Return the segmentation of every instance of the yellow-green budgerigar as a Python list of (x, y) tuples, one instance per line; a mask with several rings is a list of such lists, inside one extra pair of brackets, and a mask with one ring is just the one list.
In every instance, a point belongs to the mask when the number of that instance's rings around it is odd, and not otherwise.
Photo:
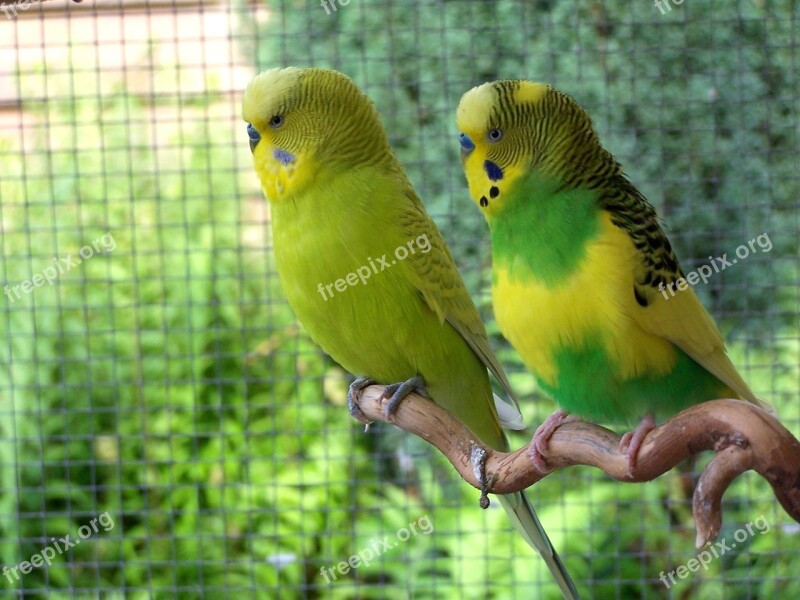
[[(359, 412), (354, 401), (363, 387), (373, 381), (389, 384), (390, 408), (413, 390), (422, 391), (465, 423), (486, 444), (501, 451), (509, 449), (496, 412), (502, 408), (508, 421), (520, 421), (519, 411), (500, 400), (496, 409), (487, 369), (508, 389), (506, 378), (489, 344), (483, 324), (440, 233), (411, 186), (390, 145), (374, 105), (349, 78), (339, 72), (315, 68), (290, 68), (265, 71), (255, 78), (244, 93), (243, 112), (257, 173), (270, 206), (276, 264), (289, 303), (315, 342), (347, 370), (359, 376), (347, 395), (354, 412)], [(541, 553), (566, 598), (578, 597), (574, 587), (524, 493), (498, 497), (522, 535)]]
[(688, 288), (671, 245), (661, 228), (654, 208), (626, 177), (612, 155), (602, 147), (588, 114), (569, 96), (543, 84), (517, 80), (506, 80), (480, 85), (464, 94), (456, 111), (462, 159), (471, 195), (485, 216), (491, 232), (493, 267), (493, 304), (498, 325), (535, 376), (541, 388), (561, 406), (538, 430), (531, 445), (534, 460), (540, 469), (546, 469), (541, 453), (553, 431), (571, 414), (589, 420), (631, 423), (643, 419), (635, 431), (624, 436), (620, 447), (627, 450), (628, 468), (635, 467), (636, 456), (644, 436), (654, 428), (654, 421), (701, 402), (717, 398), (739, 398), (761, 405), (728, 358), (720, 332), (692, 289)]

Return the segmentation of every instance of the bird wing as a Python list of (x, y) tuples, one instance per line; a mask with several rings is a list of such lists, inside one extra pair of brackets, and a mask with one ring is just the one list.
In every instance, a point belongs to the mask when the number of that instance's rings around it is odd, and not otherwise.
[(642, 329), (670, 341), (745, 400), (772, 411), (771, 407), (753, 393), (737, 371), (727, 354), (723, 338), (712, 317), (706, 310), (691, 287), (678, 291), (666, 298), (659, 288), (663, 283), (663, 290), (671, 284), (674, 291), (676, 281), (684, 277), (669, 241), (660, 226), (654, 208), (626, 179), (622, 185), (624, 210), (609, 210), (612, 222), (626, 232), (633, 242), (635, 271), (632, 293), (635, 299), (633, 318)]
[[(409, 240), (426, 236), (431, 249), (424, 253), (417, 250), (404, 261), (410, 265), (410, 274), (412, 281), (427, 304), (442, 321), (446, 321), (455, 329), (504, 388), (514, 406), (498, 407), (498, 412), (510, 415), (508, 411), (514, 409), (519, 413), (519, 406), (506, 376), (490, 345), (484, 325), (456, 267), (451, 254), (438, 228), (426, 212), (416, 193), (410, 187), (405, 194), (409, 201), (402, 204), (401, 220)], [(511, 425), (512, 419), (502, 418), (504, 425)]]

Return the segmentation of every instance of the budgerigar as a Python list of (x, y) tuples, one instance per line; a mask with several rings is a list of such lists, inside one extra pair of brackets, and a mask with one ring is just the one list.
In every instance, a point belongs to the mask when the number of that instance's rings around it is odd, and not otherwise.
[[(421, 390), (465, 423), (485, 444), (502, 451), (508, 448), (494, 404), (487, 368), (507, 387), (507, 380), (489, 345), (485, 329), (457, 271), (444, 240), (412, 188), (390, 145), (373, 104), (346, 75), (330, 70), (290, 68), (263, 72), (248, 86), (242, 103), (255, 167), (270, 205), (276, 264), (288, 301), (314, 341), (347, 370), (361, 376), (351, 387), (351, 400), (372, 380), (390, 385), (392, 407), (413, 389)], [(499, 498), (525, 539), (541, 553), (566, 598), (578, 597), (575, 588), (524, 494), (518, 493)]]
[(537, 467), (547, 470), (540, 453), (553, 431), (571, 414), (588, 420), (631, 423), (643, 419), (635, 431), (622, 437), (629, 468), (633, 468), (644, 436), (654, 428), (654, 418), (664, 418), (694, 404), (717, 398), (738, 398), (762, 405), (738, 373), (728, 357), (720, 332), (692, 289), (687, 286), (672, 247), (659, 224), (655, 210), (625, 176), (620, 166), (602, 145), (586, 112), (569, 96), (543, 84), (513, 79), (483, 84), (465, 93), (456, 111), (462, 159), (471, 195), (489, 223), (493, 265), (493, 304), (498, 325), (535, 376), (541, 388), (561, 406), (537, 431), (532, 448)]

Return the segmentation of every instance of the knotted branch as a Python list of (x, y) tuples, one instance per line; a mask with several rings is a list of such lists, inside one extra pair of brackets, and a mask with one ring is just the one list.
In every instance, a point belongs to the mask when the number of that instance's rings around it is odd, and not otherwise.
[[(578, 421), (565, 423), (551, 437), (543, 458), (554, 470), (574, 465), (586, 465), (598, 468), (615, 479), (625, 482), (642, 482), (654, 479), (689, 457), (708, 449), (716, 453), (702, 473), (694, 494), (693, 509), (697, 530), (696, 544), (699, 549), (718, 535), (721, 525), (721, 497), (732, 481), (742, 472), (753, 469), (769, 482), (777, 498), (790, 516), (800, 523), (800, 442), (770, 414), (754, 405), (736, 400), (714, 400), (685, 410), (648, 434), (641, 448), (635, 469), (629, 472), (624, 454), (619, 451), (619, 436), (603, 427)], [(416, 394), (407, 397), (390, 418), (385, 417), (381, 386), (370, 386), (364, 390), (359, 401), (359, 406), (368, 419), (391, 423), (427, 441), (443, 453), (468, 483), (482, 491), (482, 506), (486, 492), (501, 494), (523, 490), (547, 476), (536, 470), (528, 454), (528, 445), (509, 453), (495, 451), (481, 444), (470, 430), (448, 412), (431, 401)]]

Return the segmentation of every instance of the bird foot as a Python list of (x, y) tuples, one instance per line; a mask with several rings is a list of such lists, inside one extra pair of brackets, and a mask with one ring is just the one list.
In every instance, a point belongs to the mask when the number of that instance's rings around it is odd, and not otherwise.
[(358, 377), (350, 384), (347, 395), (347, 404), (350, 415), (359, 421), (363, 423), (368, 427), (372, 421), (368, 419), (358, 405), (362, 391), (367, 387), (375, 383), (375, 381), (367, 377)]
[(639, 424), (633, 431), (627, 432), (622, 436), (619, 446), (620, 451), (625, 452), (628, 471), (630, 473), (635, 469), (640, 448), (647, 434), (656, 428), (654, 417), (651, 415), (646, 415)]
[(543, 453), (547, 446), (549, 441), (556, 429), (565, 423), (579, 420), (577, 417), (568, 415), (566, 411), (558, 409), (547, 418), (536, 430), (530, 444), (529, 453), (536, 469), (545, 475), (553, 470), (546, 463), (543, 456)]
[(389, 398), (389, 400), (384, 409), (384, 415), (388, 420), (397, 409), (400, 403), (409, 395), (415, 392), (427, 397), (429, 396), (426, 388), (424, 379), (420, 376), (415, 376), (407, 380), (386, 386), (381, 396), (381, 400)]

